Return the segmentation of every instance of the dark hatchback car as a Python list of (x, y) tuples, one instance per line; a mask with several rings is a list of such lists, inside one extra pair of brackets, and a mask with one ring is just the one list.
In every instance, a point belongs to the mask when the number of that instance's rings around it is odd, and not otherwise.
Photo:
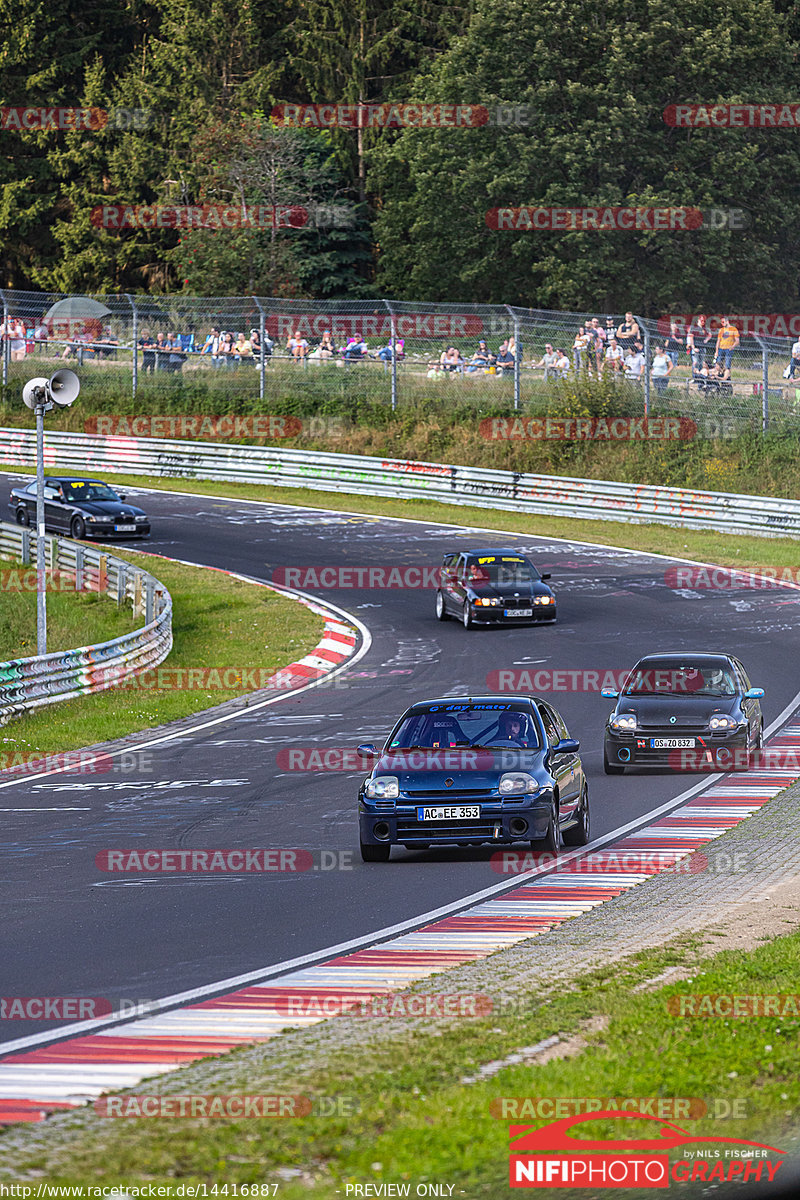
[(436, 616), (441, 622), (453, 616), (461, 620), (467, 630), (477, 625), (518, 624), (528, 622), (551, 623), (556, 620), (557, 607), (554, 593), (545, 581), (551, 578), (549, 574), (541, 574), (527, 558), (514, 550), (487, 548), (448, 553), (444, 555), (436, 597)]
[[(112, 535), (145, 537), (150, 534), (150, 520), (141, 509), (128, 503), (125, 496), (119, 494), (103, 482), (95, 479), (69, 476), (48, 477), (44, 481), (45, 525), (48, 531), (67, 534), (76, 539)], [(36, 482), (27, 486), (12, 490), (9, 504), (18, 525), (36, 526)]]
[(377, 757), (372, 770), (361, 786), (358, 799), (361, 854), (365, 862), (387, 862), (393, 843), (410, 849), (524, 842), (556, 854), (562, 844), (585, 845), (590, 837), (589, 793), (579, 754), (579, 743), (571, 738), (563, 720), (552, 706), (536, 697), (517, 697), (499, 702), (495, 696), (457, 700), (447, 698), (416, 703), (402, 715), (379, 754), (371, 744), (359, 747), (361, 755)]
[(754, 753), (763, 747), (762, 688), (753, 687), (742, 663), (732, 655), (682, 652), (646, 656), (635, 665), (620, 692), (604, 688), (601, 694), (617, 702), (606, 723), (604, 746), (604, 767), (606, 774), (622, 774), (627, 766), (665, 766), (681, 770), (702, 769), (706, 763), (721, 769), (748, 770)]

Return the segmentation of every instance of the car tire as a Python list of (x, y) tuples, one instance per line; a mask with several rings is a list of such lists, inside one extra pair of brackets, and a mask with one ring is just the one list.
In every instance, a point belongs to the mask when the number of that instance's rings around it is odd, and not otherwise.
[(532, 847), (537, 850), (543, 850), (547, 853), (557, 857), (562, 848), (562, 836), (560, 827), (556, 815), (556, 809), (555, 804), (551, 809), (546, 832), (543, 838), (539, 841), (532, 841)]
[(72, 518), (70, 525), (70, 534), (73, 539), (80, 540), (86, 537), (86, 524), (82, 517), (77, 516)]
[(603, 761), (604, 769), (604, 773), (608, 775), (620, 775), (624, 774), (625, 767), (620, 764), (611, 763), (608, 758), (606, 751), (604, 749), (604, 757)]
[(466, 630), (470, 630), (474, 628), (473, 619), (470, 610), (468, 602), (465, 602), (462, 612), (462, 624)]
[(30, 519), (27, 510), (21, 507), (16, 509), (15, 517), (17, 525), (24, 527), (30, 527)]
[(389, 861), (391, 848), (391, 844), (367, 844), (360, 841), (360, 850), (362, 861), (366, 863), (381, 863)]
[(588, 791), (588, 787), (584, 784), (583, 790), (577, 813), (577, 823), (563, 832), (563, 840), (566, 845), (573, 846), (584, 846), (590, 841), (590, 827), (591, 823)]
[(440, 621), (444, 621), (448, 620), (449, 615), (446, 610), (444, 599), (441, 591), (437, 591), (436, 597), (435, 608), (436, 617)]

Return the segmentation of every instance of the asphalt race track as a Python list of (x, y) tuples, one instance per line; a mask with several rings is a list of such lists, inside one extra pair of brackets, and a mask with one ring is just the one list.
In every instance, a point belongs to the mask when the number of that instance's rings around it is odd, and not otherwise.
[[(493, 849), (411, 852), (396, 848), (388, 865), (363, 865), (359, 859), (355, 801), (360, 774), (283, 771), (276, 760), (280, 749), (351, 747), (366, 741), (380, 742), (399, 713), (416, 698), (484, 693), (488, 673), (499, 668), (542, 670), (621, 670), (646, 651), (678, 649), (731, 650), (742, 659), (756, 685), (765, 686), (764, 715), (767, 726), (791, 703), (797, 690), (795, 663), (800, 655), (800, 591), (675, 591), (664, 584), (668, 560), (602, 547), (296, 508), (127, 489), (128, 495), (153, 515), (155, 532), (146, 547), (157, 553), (269, 580), (278, 567), (437, 566), (445, 549), (468, 545), (513, 544), (550, 572), (559, 603), (558, 625), (466, 632), (457, 622), (437, 623), (432, 589), (332, 590), (317, 593), (366, 623), (374, 640), (368, 653), (336, 682), (152, 748), (149, 768), (94, 777), (53, 775), (0, 787), (3, 994), (7, 996), (91, 996), (150, 1001), (316, 951), (426, 913), (501, 881), (490, 862)], [(609, 704), (595, 692), (568, 690), (549, 694), (581, 745), (590, 785), (594, 838), (645, 815), (700, 781), (701, 776), (645, 772), (607, 778), (602, 772), (602, 730)], [(314, 869), (270, 874), (213, 875), (105, 874), (94, 863), (98, 852), (111, 849), (302, 848), (312, 853)], [(6, 1021), (3, 1041), (54, 1028), (49, 1022)]]

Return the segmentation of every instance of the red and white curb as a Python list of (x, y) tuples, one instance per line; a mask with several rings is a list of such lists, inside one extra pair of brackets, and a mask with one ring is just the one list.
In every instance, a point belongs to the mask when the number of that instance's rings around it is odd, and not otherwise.
[[(58, 1040), (58, 1032), (27, 1040), (49, 1043), (0, 1058), (0, 1122), (39, 1121), (50, 1113), (79, 1106), (108, 1092), (131, 1088), (145, 1078), (165, 1074), (202, 1057), (218, 1055), (241, 1045), (268, 1040), (281, 1030), (314, 1024), (370, 998), (398, 991), (429, 976), (477, 960), (554, 927), (613, 898), (704, 847), (766, 803), (800, 776), (800, 771), (760, 769), (753, 773), (727, 776), (652, 823), (591, 854), (591, 874), (585, 874), (586, 852), (577, 850), (539, 885), (531, 873), (515, 888), (400, 936), (281, 975), (275, 983), (248, 985), (208, 999), (90, 1033)], [(770, 749), (800, 750), (800, 723), (795, 719), (770, 742)], [(338, 646), (338, 630), (327, 631), (324, 639), (308, 659), (317, 660), (328, 637)], [(311, 671), (320, 670), (315, 660), (294, 665)]]

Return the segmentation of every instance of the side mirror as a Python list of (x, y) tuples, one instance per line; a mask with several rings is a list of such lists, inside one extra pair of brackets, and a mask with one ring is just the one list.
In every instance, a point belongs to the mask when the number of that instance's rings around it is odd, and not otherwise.
[(540, 577), (542, 581), (546, 581), (550, 579), (551, 577), (551, 573), (549, 572), (547, 573), (542, 573), (541, 572)]
[(752, 687), (745, 693), (745, 698), (760, 699), (764, 697), (765, 693), (764, 688)]
[(552, 750), (552, 754), (566, 754), (577, 753), (580, 748), (580, 742), (574, 739), (561, 739)]
[(364, 758), (374, 757), (378, 754), (375, 745), (371, 743), (358, 745), (357, 748), (357, 753)]
[(127, 501), (127, 495), (124, 493), (118, 493), (119, 500), (124, 503)]
[(610, 688), (603, 688), (601, 691), (601, 697), (608, 699), (619, 699), (619, 692)]

